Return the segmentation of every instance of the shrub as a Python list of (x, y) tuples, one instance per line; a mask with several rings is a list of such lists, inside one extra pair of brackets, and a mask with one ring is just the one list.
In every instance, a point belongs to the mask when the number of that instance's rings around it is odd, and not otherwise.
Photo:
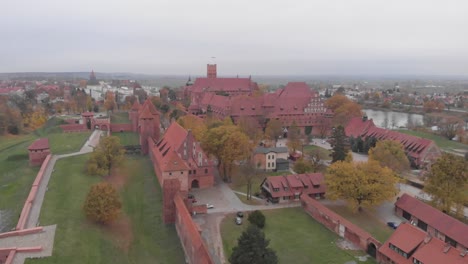
[(83, 206), (83, 209), (86, 215), (86, 217), (92, 221), (103, 224), (109, 223), (118, 218), (122, 205), (119, 198), (118, 194), (114, 187), (110, 183), (102, 182), (96, 184), (92, 186), (87, 196)]
[(257, 226), (259, 228), (263, 228), (265, 225), (265, 221), (266, 219), (264, 215), (261, 211), (257, 210), (253, 211), (255, 212), (250, 213), (248, 217), (248, 221), (253, 225)]

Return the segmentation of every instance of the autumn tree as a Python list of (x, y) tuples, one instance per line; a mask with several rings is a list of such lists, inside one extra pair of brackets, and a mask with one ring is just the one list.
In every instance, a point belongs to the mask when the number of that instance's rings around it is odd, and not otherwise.
[(457, 134), (458, 130), (463, 130), (463, 120), (454, 116), (445, 116), (437, 123), (439, 130), (440, 134), (450, 140), (454, 138)]
[(268, 121), (268, 122), (265, 129), (265, 137), (270, 140), (274, 140), (275, 143), (277, 141), (279, 137), (283, 135), (283, 130), (282, 125), (280, 120), (274, 119), (272, 119)]
[(241, 116), (237, 122), (237, 125), (241, 131), (245, 134), (249, 136), (249, 137), (252, 141), (257, 142), (262, 138), (263, 134), (258, 122), (255, 118), (251, 118), (246, 116)]
[(208, 154), (215, 157), (218, 161), (218, 169), (223, 169), (224, 181), (230, 181), (230, 173), (233, 167), (233, 162), (243, 160), (251, 154), (252, 149), (252, 145), (249, 140), (249, 139), (245, 134), (241, 132), (237, 126), (233, 125), (231, 119), (225, 119), (222, 125), (209, 129), (204, 135), (201, 141), (201, 145), (204, 151)]
[(119, 197), (117, 192), (113, 186), (110, 183), (102, 182), (91, 186), (90, 190), (86, 197), (83, 207), (83, 210), (87, 218), (92, 221), (102, 224), (107, 224), (113, 221), (118, 218), (122, 204)]
[(106, 94), (106, 97), (104, 102), (104, 106), (107, 111), (109, 111), (113, 112), (116, 107), (116, 105), (115, 96), (113, 92), (108, 91)]
[(184, 115), (186, 116), (181, 116), (177, 121), (181, 126), (187, 130), (191, 130), (196, 140), (200, 142), (202, 139), (207, 130), (207, 127), (203, 120), (203, 119), (193, 115)]
[(326, 176), (327, 192), (327, 198), (333, 200), (342, 199), (347, 201), (349, 207), (355, 211), (360, 210), (364, 207), (370, 207), (381, 204), (384, 200), (389, 200), (397, 194), (396, 184), (398, 180), (394, 175), (393, 171), (386, 167), (381, 167), (377, 161), (370, 160), (367, 162), (353, 162), (339, 161), (332, 164), (327, 170)]
[(344, 95), (339, 93), (337, 93), (334, 95), (325, 102), (325, 106), (330, 109), (334, 112), (333, 123), (336, 126), (345, 126), (349, 120), (353, 117), (362, 117), (362, 109), (360, 105), (354, 102), (349, 99)]
[(445, 153), (431, 166), (429, 175), (423, 190), (432, 196), (432, 202), (434, 206), (448, 213), (452, 211), (451, 209), (456, 208), (457, 215), (463, 215), (464, 204), (468, 203), (468, 194), (466, 190), (468, 190), (468, 162), (462, 157), (447, 153)]
[(108, 175), (113, 167), (114, 166), (121, 163), (124, 159), (124, 155), (125, 151), (120, 143), (120, 139), (115, 136), (110, 136), (102, 138), (88, 161), (87, 170), (88, 170), (88, 174), (101, 176)]
[(403, 145), (400, 142), (392, 140), (381, 140), (383, 141), (378, 141), (375, 147), (370, 149), (369, 154), (369, 158), (378, 162), (381, 166), (389, 168), (398, 174), (410, 169), (410, 164), (408, 158), (405, 153)]
[(343, 161), (346, 157), (347, 152), (349, 151), (349, 146), (348, 141), (346, 137), (344, 129), (341, 125), (336, 128), (334, 128), (331, 137), (331, 141), (332, 151), (331, 155), (332, 159), (332, 162), (341, 161)]
[(289, 127), (287, 135), (287, 144), (288, 148), (292, 150), (292, 152), (294, 152), (302, 146), (302, 144), (300, 130), (295, 121), (293, 121), (292, 125)]
[(301, 158), (297, 160), (296, 160), (293, 167), (294, 172), (298, 173), (299, 174), (307, 173), (313, 171), (314, 168), (312, 163), (310, 161), (303, 159), (305, 158)]
[(231, 256), (229, 258), (229, 262), (232, 264), (243, 264), (247, 263), (252, 264), (278, 264), (278, 259), (276, 253), (273, 249), (269, 248), (269, 240), (265, 238), (265, 235), (261, 229), (254, 225), (250, 225), (241, 235), (238, 240), (238, 244), (233, 248)]

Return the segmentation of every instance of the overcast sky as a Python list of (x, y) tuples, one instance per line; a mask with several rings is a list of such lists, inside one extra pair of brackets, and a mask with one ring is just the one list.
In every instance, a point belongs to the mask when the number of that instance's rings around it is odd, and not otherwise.
[(206, 73), (206, 64), (211, 62), (213, 57), (218, 66), (218, 75), (274, 75), (278, 74), (315, 75), (323, 74), (346, 75), (417, 74), (468, 75), (468, 0), (322, 0), (237, 0), (233, 1), (215, 0), (169, 0), (165, 1), (155, 0), (0, 0), (0, 72), (51, 71), (74, 71), (125, 72), (159, 74), (183, 74), (200, 75)]

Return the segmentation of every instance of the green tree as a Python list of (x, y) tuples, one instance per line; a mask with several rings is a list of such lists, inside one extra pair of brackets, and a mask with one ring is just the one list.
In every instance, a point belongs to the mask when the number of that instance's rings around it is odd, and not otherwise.
[(397, 179), (389, 168), (380, 166), (378, 162), (370, 159), (368, 162), (349, 162), (339, 161), (332, 164), (327, 170), (326, 176), (327, 192), (327, 198), (333, 200), (342, 199), (347, 201), (349, 207), (355, 211), (360, 210), (364, 207), (370, 207), (381, 204), (384, 200), (389, 200), (395, 196), (397, 192), (396, 187)]
[(343, 161), (346, 157), (347, 153), (349, 150), (349, 145), (347, 140), (346, 137), (344, 129), (342, 126), (338, 126), (337, 128), (333, 129), (331, 140), (332, 151), (331, 155), (332, 159), (332, 162)]
[(261, 229), (265, 226), (266, 219), (264, 215), (261, 211), (257, 210), (256, 210), (249, 214), (248, 219), (248, 220), (251, 224), (256, 226)]
[(100, 175), (108, 175), (113, 166), (117, 164), (121, 164), (124, 159), (124, 155), (125, 151), (120, 143), (120, 139), (115, 136), (108, 136), (102, 138), (88, 161), (87, 169), (89, 174)]
[(241, 235), (238, 240), (238, 244), (235, 248), (234, 246), (232, 254), (228, 260), (232, 264), (243, 264), (247, 263), (252, 264), (278, 264), (278, 259), (276, 253), (273, 249), (269, 248), (269, 240), (265, 238), (265, 233), (257, 227), (251, 224)]
[(444, 153), (431, 167), (429, 175), (423, 190), (432, 196), (432, 202), (434, 206), (448, 213), (452, 211), (452, 208), (456, 208), (457, 215), (463, 215), (463, 205), (468, 203), (468, 162), (462, 157), (447, 153)]
[(392, 140), (384, 140), (377, 142), (376, 146), (369, 151), (369, 158), (378, 162), (382, 166), (387, 167), (399, 174), (409, 169), (410, 165), (409, 161), (405, 153), (403, 146), (400, 142)]
[(119, 198), (118, 194), (114, 187), (110, 184), (105, 182), (101, 182), (91, 186), (90, 190), (86, 197), (83, 207), (83, 210), (87, 218), (92, 221), (102, 224), (107, 224), (113, 221), (118, 218), (122, 205)]

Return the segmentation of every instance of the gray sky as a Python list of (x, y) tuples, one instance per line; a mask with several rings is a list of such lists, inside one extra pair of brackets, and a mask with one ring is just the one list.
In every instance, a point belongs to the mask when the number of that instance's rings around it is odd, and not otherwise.
[(214, 55), (219, 75), (298, 74), (347, 74), (415, 74), (468, 75), (468, 0), (321, 0), (238, 0), (234, 1), (216, 0), (147, 0), (11, 0), (1, 0), (0, 7), (0, 72), (45, 71), (74, 71), (127, 72), (157, 74), (206, 74), (206, 65)]

